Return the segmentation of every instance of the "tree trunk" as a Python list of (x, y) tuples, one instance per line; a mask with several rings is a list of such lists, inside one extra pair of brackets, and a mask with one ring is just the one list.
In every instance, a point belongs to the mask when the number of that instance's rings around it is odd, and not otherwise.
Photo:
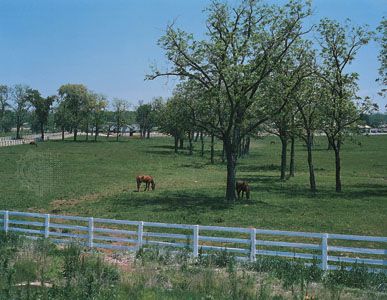
[(225, 146), (223, 141), (222, 155), (221, 156), (222, 163), (224, 163), (226, 159), (225, 156), (226, 152), (225, 154)]
[(290, 177), (294, 177), (295, 175), (295, 140), (294, 136), (291, 136), (291, 144), (290, 161), (290, 165), (289, 167), (290, 171), (289, 175)]
[(44, 124), (42, 123), (40, 124), (41, 136), (41, 140), (44, 141)]
[(193, 135), (189, 130), (188, 134), (189, 146), (189, 155), (192, 155), (193, 153)]
[(86, 141), (88, 141), (89, 137), (89, 127), (88, 129), (89, 125), (90, 124), (86, 124)]
[(197, 142), (199, 137), (199, 134), (201, 138), (202, 136), (202, 132), (199, 132), (199, 130), (196, 134), (195, 138), (195, 142)]
[(248, 136), (247, 135), (246, 140), (244, 147), (244, 152), (247, 156), (249, 154), (250, 142), (250, 136)]
[(203, 158), (204, 154), (204, 143), (203, 132), (200, 132), (201, 149), (201, 155)]
[(74, 128), (74, 133), (73, 140), (76, 141), (77, 139), (77, 134), (78, 132), (77, 128)]
[(214, 136), (212, 133), (211, 138), (211, 152), (210, 156), (211, 164), (214, 164)]
[(179, 140), (177, 136), (175, 136), (174, 139), (174, 152), (177, 153), (178, 153), (178, 144)]
[(210, 154), (211, 156), (210, 161), (211, 159), (211, 164), (214, 164), (215, 147), (215, 137), (212, 133), (211, 136), (211, 154)]
[(182, 149), (184, 148), (184, 139), (182, 138), (180, 138), (179, 143), (180, 141), (180, 145), (179, 148)]
[(16, 132), (16, 139), (20, 139), (21, 138), (20, 133), (21, 123), (20, 125), (21, 121), (20, 123), (20, 118), (21, 117), (17, 116)]
[(97, 124), (96, 126), (95, 135), (94, 134), (94, 139), (96, 142), (99, 134), (99, 129)]
[(340, 151), (340, 145), (338, 141), (338, 143), (334, 148), (335, 154), (335, 158), (336, 176), (336, 192), (340, 192), (342, 191), (341, 178), (341, 170)]
[(281, 180), (285, 180), (286, 173), (287, 155), (287, 139), (283, 137), (280, 137), (281, 142), (282, 146), (281, 157), (281, 173), (280, 178)]
[(306, 142), (307, 150), (307, 157), (308, 161), (309, 173), (310, 188), (311, 192), (315, 193), (317, 189), (316, 186), (314, 170), (312, 152), (312, 137), (309, 133), (307, 136)]
[(64, 131), (65, 133), (65, 129), (66, 128), (62, 127), (62, 141), (64, 141), (64, 135), (65, 137)]
[(227, 163), (227, 179), (226, 196), (226, 200), (229, 201), (235, 201), (236, 199), (235, 185), (236, 181), (235, 176), (236, 178), (236, 168), (238, 152), (233, 150), (233, 146), (229, 143), (224, 143), (224, 149), (226, 153)]
[(147, 130), (147, 139), (151, 138), (150, 137), (150, 130)]
[(328, 143), (327, 150), (332, 150), (333, 149), (330, 141), (329, 140), (328, 138)]

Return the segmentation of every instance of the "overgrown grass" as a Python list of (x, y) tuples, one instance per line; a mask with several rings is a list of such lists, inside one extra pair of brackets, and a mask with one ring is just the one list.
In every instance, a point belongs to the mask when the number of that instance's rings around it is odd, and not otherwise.
[[(99, 142), (52, 141), (41, 143), (36, 148), (29, 145), (0, 148), (0, 209), (65, 213), (122, 219), (229, 226), (252, 226), (263, 228), (387, 236), (387, 150), (387, 136), (360, 136), (346, 142), (342, 150), (343, 193), (334, 193), (334, 154), (326, 149), (326, 139), (317, 138), (314, 154), (318, 191), (316, 195), (309, 194), (306, 154), (305, 149), (300, 142), (296, 148), (296, 176), (284, 182), (279, 180), (280, 143), (273, 137), (253, 141), (250, 155), (239, 161), (237, 177), (249, 181), (252, 187), (252, 201), (245, 200), (230, 204), (223, 200), (225, 186), (226, 168), (220, 159), (221, 150), (219, 142), (216, 148), (217, 159), (214, 165), (209, 164), (209, 145), (207, 140), (205, 157), (200, 157), (200, 144), (196, 142), (194, 156), (189, 156), (186, 149), (177, 155), (173, 153), (172, 138), (155, 138), (147, 140), (131, 139), (122, 139), (118, 142), (104, 138)], [(156, 191), (136, 193), (135, 176), (139, 174), (152, 174), (157, 182)]]
[(295, 261), (278, 258), (261, 258), (255, 263), (239, 263), (228, 253), (222, 252), (194, 259), (189, 251), (173, 252), (167, 249), (155, 248), (141, 249), (136, 256), (126, 253), (96, 253), (84, 251), (88, 249), (72, 244), (59, 248), (46, 240), (30, 241), (15, 235), (0, 234), (0, 299), (107, 299), (111, 300), (128, 299), (244, 299), (381, 299), (387, 298), (387, 274), (380, 273), (374, 274), (368, 273), (360, 266), (351, 271), (331, 271), (324, 274), (314, 265), (306, 266)]

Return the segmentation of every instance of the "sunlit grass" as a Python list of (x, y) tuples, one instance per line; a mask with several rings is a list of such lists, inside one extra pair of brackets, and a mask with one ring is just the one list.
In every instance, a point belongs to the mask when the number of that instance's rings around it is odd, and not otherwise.
[[(296, 148), (296, 177), (283, 182), (279, 180), (280, 143), (270, 144), (274, 137), (253, 141), (250, 155), (239, 160), (237, 177), (249, 181), (252, 187), (252, 198), (249, 202), (245, 200), (230, 204), (224, 201), (226, 166), (222, 164), (220, 143), (217, 144), (217, 160), (215, 165), (209, 164), (209, 145), (207, 140), (205, 157), (200, 157), (200, 143), (195, 143), (194, 156), (189, 156), (187, 150), (175, 155), (172, 148), (173, 140), (168, 138), (155, 138), (147, 140), (123, 139), (119, 143), (103, 138), (98, 142), (53, 141), (41, 143), (36, 147), (28, 145), (0, 148), (0, 209), (44, 211), (58, 213), (65, 213), (122, 219), (235, 226), (253, 226), (264, 228), (374, 235), (387, 236), (387, 136), (361, 137), (346, 142), (342, 154), (343, 193), (334, 193), (334, 153), (326, 150), (326, 139), (317, 139), (314, 153), (318, 192), (313, 196), (309, 191), (305, 148), (299, 143)], [(157, 185), (155, 192), (135, 192), (135, 176), (139, 174), (149, 174), (155, 177)]]

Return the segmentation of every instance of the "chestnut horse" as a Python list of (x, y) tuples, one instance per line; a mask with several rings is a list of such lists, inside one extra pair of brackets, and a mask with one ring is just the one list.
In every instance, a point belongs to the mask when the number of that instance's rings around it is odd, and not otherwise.
[(155, 185), (156, 185), (154, 180), (152, 176), (146, 175), (140, 175), (136, 177), (137, 187), (137, 191), (139, 192), (142, 181), (143, 182), (145, 183), (145, 187), (144, 191), (148, 190), (149, 192), (149, 187), (151, 187), (153, 191), (155, 189)]
[(250, 190), (251, 190), (249, 186), (247, 181), (237, 181), (236, 184), (236, 189), (238, 197), (238, 199), (240, 198), (240, 194), (242, 191), (242, 199), (245, 192), (246, 194), (246, 199), (249, 199), (250, 197)]

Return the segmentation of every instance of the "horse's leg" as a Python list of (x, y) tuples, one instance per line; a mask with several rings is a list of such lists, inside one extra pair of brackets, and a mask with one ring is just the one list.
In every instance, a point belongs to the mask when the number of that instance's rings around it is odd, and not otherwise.
[(137, 181), (137, 190), (139, 193), (140, 189), (141, 183), (138, 179)]
[(147, 191), (148, 186), (148, 182), (145, 182), (145, 187), (144, 191)]

